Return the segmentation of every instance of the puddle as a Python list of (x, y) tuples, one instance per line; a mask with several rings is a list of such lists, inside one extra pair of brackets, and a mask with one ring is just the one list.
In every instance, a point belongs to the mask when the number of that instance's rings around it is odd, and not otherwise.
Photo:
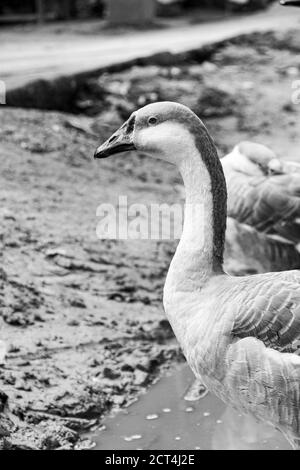
[[(135, 403), (113, 417), (109, 417), (104, 421), (105, 429), (95, 431), (87, 436), (96, 443), (95, 450), (111, 450), (115, 449), (122, 450), (149, 449), (165, 450), (224, 449), (241, 450), (239, 449), (261, 450), (290, 449), (289, 444), (281, 434), (270, 426), (256, 423), (253, 418), (241, 415), (224, 404), (209, 393), (196, 400), (195, 392), (194, 377), (188, 366), (184, 365), (159, 381), (144, 395)], [(189, 391), (193, 390), (193, 398)]]

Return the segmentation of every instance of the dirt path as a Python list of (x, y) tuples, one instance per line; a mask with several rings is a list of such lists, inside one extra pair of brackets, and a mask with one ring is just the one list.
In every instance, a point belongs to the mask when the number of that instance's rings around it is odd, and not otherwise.
[[(158, 161), (154, 162), (135, 154), (129, 154), (100, 162), (93, 162), (91, 157), (97, 144), (105, 138), (136, 108), (152, 100), (176, 100), (188, 105), (203, 118), (215, 140), (222, 155), (241, 139), (250, 139), (270, 145), (282, 157), (299, 159), (300, 106), (291, 102), (292, 82), (300, 77), (300, 34), (298, 30), (290, 33), (252, 35), (237, 44), (233, 43), (215, 53), (208, 62), (165, 67), (149, 66), (97, 77), (87, 81), (84, 91), (95, 94), (80, 97), (94, 117), (76, 116), (62, 113), (0, 107), (0, 200), (0, 237), (4, 244), (0, 297), (0, 334), (8, 349), (7, 362), (0, 367), (0, 392), (7, 394), (9, 406), (5, 405), (5, 395), (0, 393), (0, 413), (7, 418), (5, 423), (0, 422), (0, 447), (69, 448), (86, 445), (80, 441), (79, 431), (94, 425), (112, 408), (125, 407), (170, 365), (183, 359), (163, 312), (161, 302), (164, 279), (176, 242), (98, 240), (96, 236), (97, 219), (96, 210), (101, 202), (117, 204), (119, 194), (128, 195), (128, 203), (175, 202), (180, 199), (180, 179), (174, 168)], [(12, 436), (1, 439), (5, 435), (3, 425)], [(122, 96), (116, 93), (122, 84)]]
[(48, 27), (35, 29), (30, 32), (17, 28), (11, 33), (1, 30), (0, 35), (0, 79), (5, 81), (8, 89), (23, 85), (28, 82), (38, 78), (50, 78), (93, 70), (109, 65), (140, 57), (146, 56), (166, 50), (173, 52), (178, 52), (195, 48), (242, 34), (250, 32), (292, 28), (300, 25), (300, 13), (298, 8), (284, 8), (278, 5), (274, 5), (269, 10), (237, 18), (226, 18), (221, 21), (186, 26), (180, 25), (165, 29), (152, 30), (144, 32), (123, 32), (118, 35), (99, 32), (88, 34), (80, 34), (60, 28), (58, 35)]

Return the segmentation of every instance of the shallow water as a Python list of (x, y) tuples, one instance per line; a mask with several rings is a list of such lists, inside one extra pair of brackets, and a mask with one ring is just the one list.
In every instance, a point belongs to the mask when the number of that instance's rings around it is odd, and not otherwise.
[(289, 445), (281, 433), (267, 425), (256, 423), (253, 418), (239, 414), (230, 408), (225, 406), (222, 402), (209, 393), (202, 398), (187, 402), (185, 398), (194, 381), (194, 377), (188, 366), (184, 365), (174, 371), (169, 375), (161, 379), (133, 404), (113, 417), (109, 417), (104, 421), (105, 429), (96, 431), (89, 436), (96, 444), (95, 449), (102, 449), (109, 450), (114, 449), (123, 450), (146, 449), (183, 450), (204, 449), (231, 449), (235, 450), (244, 449), (257, 450), (282, 449), (290, 449)]

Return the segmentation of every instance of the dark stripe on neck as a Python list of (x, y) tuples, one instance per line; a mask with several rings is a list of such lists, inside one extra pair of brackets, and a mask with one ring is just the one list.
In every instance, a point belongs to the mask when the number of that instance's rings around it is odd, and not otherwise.
[(205, 164), (210, 176), (211, 182), (211, 188), (213, 200), (213, 269), (215, 273), (223, 272), (224, 251), (227, 214), (227, 191), (225, 178), (220, 160), (217, 153), (216, 147), (207, 130), (200, 119), (195, 114), (193, 120), (189, 114), (189, 119), (183, 118), (182, 123), (187, 127), (194, 138), (196, 146), (200, 154), (199, 156)]
[(205, 127), (202, 127), (200, 131), (196, 132), (195, 137), (196, 146), (200, 153), (209, 173), (211, 181), (211, 186), (213, 201), (213, 268), (216, 273), (224, 270), (222, 268), (224, 259), (224, 250), (227, 214), (227, 194), (226, 183), (221, 163), (218, 156), (216, 148)]

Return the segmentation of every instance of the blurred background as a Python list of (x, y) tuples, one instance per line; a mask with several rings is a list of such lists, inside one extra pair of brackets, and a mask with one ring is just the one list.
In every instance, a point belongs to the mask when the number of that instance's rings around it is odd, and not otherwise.
[(2, 0), (0, 7), (1, 23), (8, 23), (15, 22), (36, 21), (41, 22), (55, 20), (68, 20), (72, 18), (100, 18), (107, 17), (110, 22), (122, 24), (128, 22), (132, 23), (147, 22), (152, 22), (156, 15), (161, 16), (174, 16), (183, 14), (186, 11), (199, 8), (210, 9), (214, 9), (222, 11), (235, 10), (253, 10), (266, 7), (273, 0), (126, 0), (52, 0), (25, 0), (22, 2), (15, 0)]

